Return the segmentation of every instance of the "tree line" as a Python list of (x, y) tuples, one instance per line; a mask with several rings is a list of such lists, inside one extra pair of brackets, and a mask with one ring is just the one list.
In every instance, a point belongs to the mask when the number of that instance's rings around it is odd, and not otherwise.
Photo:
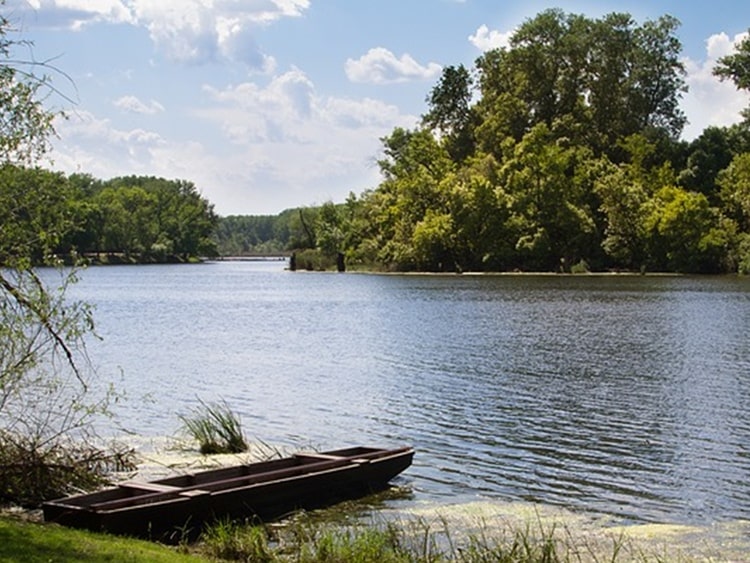
[[(686, 87), (681, 45), (675, 34), (680, 22), (669, 15), (638, 25), (629, 14), (615, 13), (596, 19), (549, 9), (523, 23), (512, 36), (509, 47), (485, 52), (469, 70), (463, 65), (447, 66), (427, 97), (428, 110), (415, 129), (396, 128), (383, 139), (382, 183), (358, 196), (351, 194), (346, 202), (298, 211), (308, 215), (306, 236), (295, 212), (264, 220), (267, 225), (287, 226), (261, 237), (260, 219), (225, 218), (220, 221), (219, 249), (244, 238), (252, 227), (259, 245), (271, 240), (315, 248), (321, 255), (344, 254), (348, 264), (392, 270), (463, 271), (570, 271), (595, 270), (670, 271), (703, 273), (750, 272), (750, 111), (743, 112), (743, 121), (731, 127), (710, 127), (691, 143), (679, 139), (687, 120), (678, 105)], [(750, 91), (750, 39), (746, 39), (735, 54), (721, 58), (713, 73)]]
[[(3, 225), (0, 264), (11, 265), (18, 255), (40, 264), (47, 254), (64, 256), (72, 252), (110, 261), (183, 261), (199, 256), (305, 252), (308, 263), (327, 268), (343, 255), (348, 266), (396, 271), (573, 271), (596, 270), (663, 271), (711, 273), (750, 272), (750, 111), (743, 112), (743, 121), (731, 127), (710, 127), (691, 143), (679, 140), (687, 119), (678, 106), (686, 86), (676, 19), (667, 16), (638, 25), (629, 14), (615, 13), (596, 19), (550, 9), (525, 22), (514, 32), (508, 47), (485, 52), (470, 69), (462, 65), (447, 66), (427, 97), (427, 111), (415, 129), (396, 128), (382, 139), (381, 184), (341, 203), (287, 210), (276, 216), (216, 216), (211, 205), (190, 181), (131, 176), (102, 181), (85, 174), (66, 175), (28, 166), (45, 147), (7, 130), (0, 148), (5, 163), (0, 170), (0, 219)], [(744, 90), (750, 90), (750, 38), (735, 53), (720, 60), (713, 72)], [(47, 131), (50, 116), (32, 104), (35, 84), (17, 97)]]
[(44, 263), (48, 256), (68, 257), (73, 253), (100, 261), (151, 262), (186, 261), (200, 256), (215, 255), (217, 251), (213, 237), (217, 221), (212, 204), (202, 197), (195, 185), (188, 181), (139, 176), (120, 177), (103, 181), (86, 174), (67, 175), (43, 169), (7, 163), (0, 168), (0, 219), (4, 227), (0, 245), (0, 264), (10, 265), (21, 255), (35, 264)]

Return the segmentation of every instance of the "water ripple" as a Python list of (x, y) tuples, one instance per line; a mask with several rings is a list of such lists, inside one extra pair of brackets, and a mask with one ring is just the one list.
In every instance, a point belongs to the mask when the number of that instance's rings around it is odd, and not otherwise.
[[(92, 354), (100, 356), (103, 375), (123, 368), (122, 384), (134, 399), (118, 405), (131, 430), (146, 433), (171, 433), (177, 414), (201, 398), (223, 397), (238, 407), (254, 435), (271, 442), (333, 446), (354, 442), (412, 443), (418, 451), (407, 477), (420, 497), (445, 498), (459, 496), (530, 500), (641, 521), (702, 522), (750, 517), (750, 291), (750, 282), (739, 278), (516, 276), (392, 276), (295, 274), (249, 264), (216, 264), (202, 266), (100, 269), (85, 271), (80, 295), (94, 302), (103, 343), (92, 343)], [(146, 389), (153, 401), (136, 400)]]

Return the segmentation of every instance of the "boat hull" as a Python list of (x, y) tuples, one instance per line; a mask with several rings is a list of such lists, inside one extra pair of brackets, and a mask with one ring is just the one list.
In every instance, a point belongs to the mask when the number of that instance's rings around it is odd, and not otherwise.
[(392, 479), (410, 466), (415, 452), (410, 448), (386, 449), (358, 447), (320, 453), (302, 454), (282, 459), (173, 477), (144, 483), (130, 482), (98, 492), (67, 497), (43, 504), (44, 520), (68, 526), (165, 541), (178, 541), (197, 536), (206, 524), (219, 518), (240, 518), (270, 521), (300, 509), (309, 509), (329, 505), (342, 500), (356, 498), (385, 488)]

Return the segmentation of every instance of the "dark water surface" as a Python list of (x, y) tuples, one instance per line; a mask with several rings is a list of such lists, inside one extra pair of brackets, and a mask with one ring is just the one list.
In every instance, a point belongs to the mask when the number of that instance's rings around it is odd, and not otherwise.
[(92, 343), (90, 353), (100, 372), (128, 394), (115, 409), (127, 430), (146, 435), (172, 435), (179, 427), (179, 417), (202, 400), (224, 399), (242, 417), (247, 436), (278, 444), (332, 448), (348, 444), (413, 445), (418, 453), (406, 478), (417, 499), (480, 498), (535, 502), (613, 516), (627, 521), (695, 524), (750, 519), (750, 280), (739, 278), (580, 276), (403, 276), (285, 272), (283, 262), (241, 262), (178, 266), (97, 267), (86, 270), (74, 293), (95, 305), (100, 342)]

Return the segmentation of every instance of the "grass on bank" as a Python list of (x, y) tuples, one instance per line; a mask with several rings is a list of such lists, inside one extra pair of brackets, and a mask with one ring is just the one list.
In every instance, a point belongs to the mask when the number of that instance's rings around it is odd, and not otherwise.
[(683, 557), (644, 553), (619, 536), (606, 545), (574, 541), (570, 533), (558, 528), (533, 524), (495, 534), (484, 530), (468, 535), (454, 535), (444, 521), (431, 524), (423, 520), (350, 525), (332, 524), (314, 520), (303, 514), (286, 523), (264, 526), (253, 526), (224, 521), (218, 522), (205, 533), (198, 543), (173, 547), (150, 542), (65, 528), (57, 525), (24, 521), (15, 517), (0, 517), (0, 561), (57, 562), (97, 562), (102, 561), (176, 563), (206, 561), (239, 561), (259, 563), (376, 563), (447, 562), (474, 563), (569, 563), (585, 561), (608, 562), (661, 562), (686, 561)]
[(459, 561), (469, 563), (480, 562), (551, 563), (571, 560), (559, 557), (550, 538), (537, 543), (524, 533), (518, 533), (511, 543), (494, 545), (481, 538), (473, 538), (463, 547), (458, 547), (432, 533), (427, 526), (403, 528), (395, 524), (372, 526), (341, 527), (320, 524), (298, 523), (276, 528), (220, 522), (208, 530), (199, 543), (175, 548), (145, 541), (69, 529), (54, 525), (26, 522), (10, 518), (0, 518), (0, 561), (59, 562), (113, 561), (136, 562), (242, 561), (260, 563), (350, 563), (394, 563)]
[(304, 515), (301, 519), (282, 526), (250, 526), (227, 522), (218, 522), (202, 538), (201, 551), (212, 559), (264, 563), (410, 563), (415, 562), (444, 563), (568, 563), (590, 561), (617, 563), (627, 561), (667, 561), (660, 558), (653, 558), (630, 548), (625, 550), (625, 541), (621, 536), (606, 546), (580, 545), (573, 541), (570, 535), (560, 535), (556, 528), (530, 525), (517, 529), (508, 529), (498, 535), (482, 530), (478, 533), (459, 537), (452, 532), (445, 520), (433, 525), (421, 519), (399, 522), (387, 522), (344, 526), (328, 524), (307, 520)]
[(205, 561), (205, 558), (185, 553), (173, 548), (150, 542), (65, 528), (60, 526), (26, 521), (12, 517), (0, 517), (0, 562), (52, 562), (56, 563), (79, 562), (125, 562), (184, 563)]

